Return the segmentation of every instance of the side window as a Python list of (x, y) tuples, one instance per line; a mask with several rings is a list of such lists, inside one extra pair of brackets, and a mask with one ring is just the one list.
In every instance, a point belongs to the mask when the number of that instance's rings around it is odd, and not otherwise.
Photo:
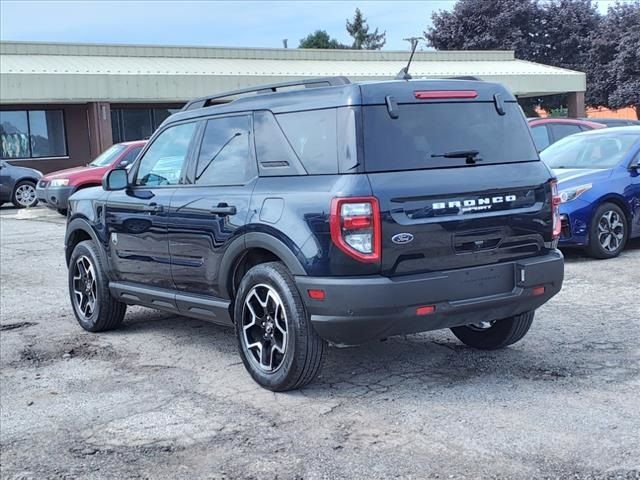
[(196, 123), (187, 123), (167, 128), (155, 139), (142, 158), (138, 170), (135, 185), (146, 186), (173, 185), (178, 184), (182, 170), (195, 129)]
[(333, 174), (338, 172), (337, 110), (334, 108), (329, 109), (280, 114), (276, 116), (283, 131), (308, 173), (313, 174)]
[(550, 142), (548, 131), (545, 125), (541, 125), (532, 127), (532, 133), (534, 141), (536, 148), (539, 152), (543, 150), (549, 146)]
[(244, 184), (256, 175), (255, 161), (251, 153), (250, 143), (251, 125), (249, 116), (234, 116), (228, 117), (211, 119), (207, 123), (203, 137), (198, 158), (195, 179), (195, 184), (208, 185), (239, 185)]
[(550, 126), (556, 141), (568, 136), (581, 132), (580, 126), (576, 125), (564, 124), (552, 124)]
[(142, 146), (138, 146), (140, 147), (134, 147), (130, 149), (120, 161), (118, 165), (118, 166), (122, 168), (123, 167), (130, 166), (134, 161), (140, 152), (142, 148)]

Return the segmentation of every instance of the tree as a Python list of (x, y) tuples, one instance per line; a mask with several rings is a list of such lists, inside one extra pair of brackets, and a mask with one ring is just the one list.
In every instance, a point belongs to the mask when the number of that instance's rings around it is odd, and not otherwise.
[(338, 40), (331, 38), (327, 32), (323, 30), (316, 30), (315, 32), (300, 40), (299, 48), (331, 49), (337, 49), (348, 48), (341, 44)]
[(589, 70), (587, 94), (587, 104), (594, 106), (602, 106), (612, 108), (634, 107), (636, 116), (640, 120), (640, 27), (640, 2), (628, 4), (615, 4), (609, 8), (606, 16), (601, 24), (591, 37), (592, 43), (588, 58)]
[(369, 33), (369, 27), (366, 20), (359, 8), (356, 8), (355, 14), (353, 20), (350, 22), (347, 18), (346, 27), (348, 34), (353, 38), (352, 49), (357, 49), (378, 50), (382, 48), (386, 42), (386, 32), (379, 33), (378, 27), (373, 32)]
[[(424, 34), (431, 45), (440, 50), (479, 50), (502, 49), (514, 50), (517, 58), (546, 64), (558, 67), (583, 71), (587, 65), (590, 53), (592, 32), (598, 29), (601, 18), (591, 0), (557, 0), (546, 2), (535, 0), (459, 0), (452, 12), (435, 12), (432, 17), (433, 25)], [(529, 115), (535, 106), (540, 105), (545, 109), (561, 108), (566, 102), (565, 94), (520, 100)]]

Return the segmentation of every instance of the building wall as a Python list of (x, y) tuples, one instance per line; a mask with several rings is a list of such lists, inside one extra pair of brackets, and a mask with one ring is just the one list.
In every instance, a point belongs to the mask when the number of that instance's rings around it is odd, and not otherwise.
[(88, 111), (86, 104), (13, 104), (0, 106), (0, 111), (45, 110), (63, 110), (67, 155), (63, 156), (35, 158), (6, 158), (12, 164), (34, 168), (46, 173), (85, 164), (91, 161), (93, 155), (90, 149), (90, 140), (87, 115)]

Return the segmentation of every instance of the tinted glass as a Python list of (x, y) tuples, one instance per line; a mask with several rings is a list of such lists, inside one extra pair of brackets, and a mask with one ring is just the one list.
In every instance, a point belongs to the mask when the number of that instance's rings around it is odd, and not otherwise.
[(552, 168), (600, 169), (611, 168), (620, 163), (636, 141), (640, 140), (640, 135), (628, 134), (620, 134), (616, 135), (583, 135), (568, 137), (552, 145), (540, 155), (543, 161)]
[(483, 164), (538, 160), (538, 156), (526, 122), (517, 103), (504, 103), (505, 115), (498, 114), (493, 103), (459, 103), (402, 104), (399, 108), (399, 118), (393, 119), (389, 116), (386, 106), (374, 106), (364, 107), (364, 151), (365, 167), (367, 171), (382, 171), (432, 168), (465, 165), (465, 158), (441, 158), (442, 154), (461, 151), (477, 150)]
[(195, 128), (196, 123), (188, 123), (171, 127), (163, 131), (153, 142), (141, 159), (135, 184), (153, 186), (178, 184), (182, 169)]
[(278, 122), (292, 147), (303, 164), (308, 173), (313, 174), (334, 173), (338, 172), (338, 144), (336, 136), (337, 130), (337, 112), (335, 108), (329, 109), (282, 114), (276, 116)]
[(28, 115), (31, 138), (32, 157), (54, 157), (67, 156), (66, 147), (63, 112), (59, 110), (49, 110), (45, 111), (29, 111)]
[(539, 125), (531, 128), (532, 134), (536, 148), (540, 151), (544, 150), (545, 148), (549, 146), (550, 142), (547, 127), (543, 125)]
[(124, 141), (142, 140), (150, 137), (153, 132), (153, 129), (150, 109), (121, 109), (123, 132), (122, 136)]
[(250, 116), (236, 116), (208, 120), (199, 153), (195, 180), (195, 184), (218, 185), (236, 185), (243, 184), (255, 176), (255, 166), (253, 157), (250, 151)]
[(89, 164), (92, 166), (103, 166), (110, 165), (115, 159), (126, 147), (123, 145), (112, 145)]
[(254, 112), (254, 121), (256, 152), (261, 172), (261, 175), (298, 175), (307, 173), (304, 168), (275, 119), (272, 112)]
[(580, 126), (576, 125), (562, 124), (551, 124), (550, 127), (551, 128), (556, 141), (573, 134), (578, 133), (582, 131)]
[(123, 141), (122, 134), (120, 126), (120, 110), (111, 110), (111, 119), (112, 135), (112, 139), (113, 143), (119, 143)]
[(1, 152), (1, 158), (26, 158), (30, 157), (30, 146), (29, 144), (27, 111), (0, 111), (0, 130)]

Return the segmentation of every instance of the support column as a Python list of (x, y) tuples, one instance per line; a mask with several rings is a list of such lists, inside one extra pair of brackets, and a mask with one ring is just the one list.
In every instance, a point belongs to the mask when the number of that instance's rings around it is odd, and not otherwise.
[(90, 139), (90, 145), (91, 157), (94, 158), (106, 149), (111, 146), (113, 142), (112, 137), (111, 119), (110, 104), (106, 102), (92, 102), (88, 104), (88, 123)]
[(585, 92), (568, 92), (568, 117), (573, 118), (586, 117), (585, 104)]

